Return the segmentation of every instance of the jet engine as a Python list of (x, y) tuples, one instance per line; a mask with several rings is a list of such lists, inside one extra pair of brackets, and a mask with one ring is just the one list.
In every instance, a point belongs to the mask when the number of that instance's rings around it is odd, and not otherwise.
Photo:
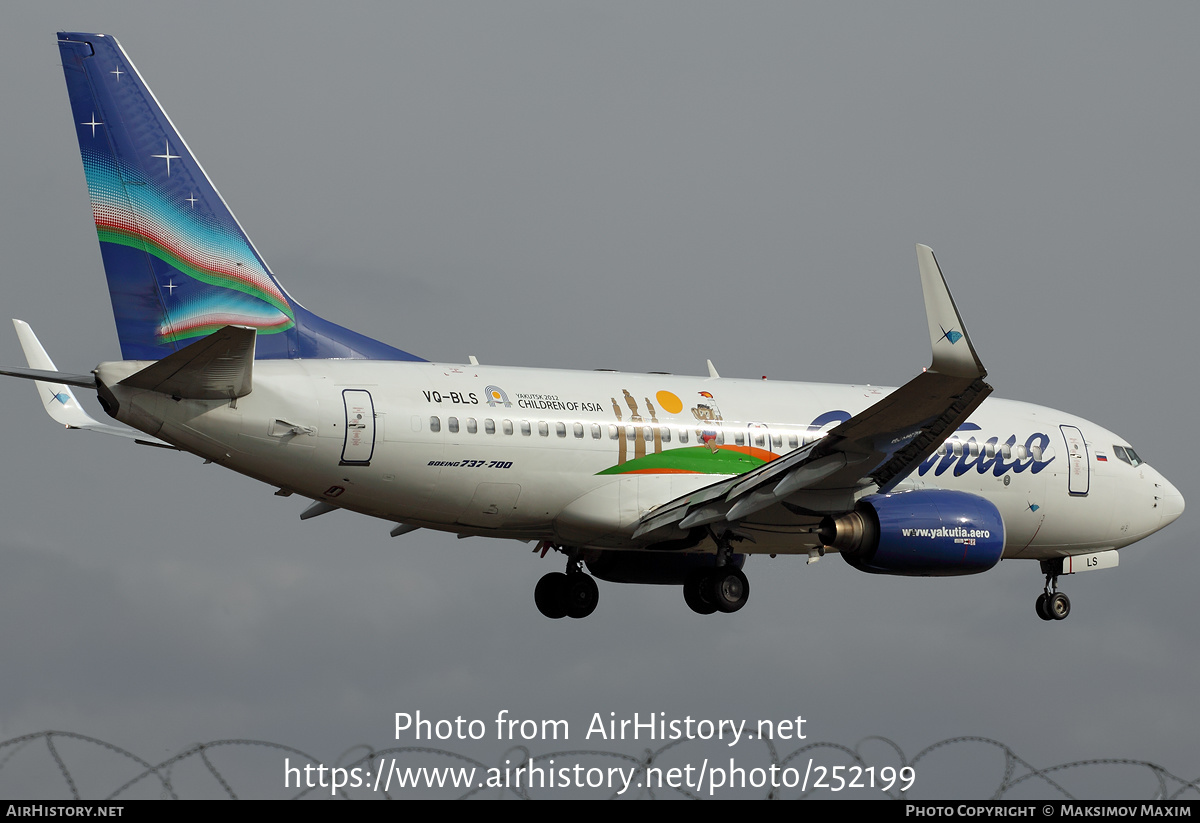
[(914, 490), (907, 492), (868, 496), (859, 501), (852, 512), (824, 518), (817, 533), (824, 545), (838, 550), (853, 567), (865, 572), (909, 576), (954, 576), (980, 573), (993, 567), (1001, 559), (1005, 535), (1003, 519), (995, 506), (985, 498), (965, 492), (946, 490)]

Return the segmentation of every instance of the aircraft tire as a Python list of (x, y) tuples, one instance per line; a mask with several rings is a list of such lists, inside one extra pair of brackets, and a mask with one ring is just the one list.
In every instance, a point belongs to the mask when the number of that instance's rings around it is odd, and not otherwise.
[(1069, 615), (1071, 606), (1069, 599), (1063, 592), (1057, 592), (1050, 596), (1046, 603), (1046, 611), (1056, 620), (1063, 620)]
[(684, 599), (690, 609), (695, 612), (702, 615), (711, 614), (717, 612), (717, 605), (705, 594), (708, 587), (708, 576), (705, 572), (697, 570), (689, 573), (685, 579), (683, 586)]
[(708, 591), (718, 610), (724, 613), (733, 613), (741, 609), (748, 600), (749, 590), (748, 580), (741, 570), (723, 567), (718, 569), (710, 575)]
[(1046, 605), (1047, 607), (1048, 594), (1044, 593), (1038, 596), (1036, 603), (1036, 610), (1038, 615), (1042, 620), (1047, 621), (1053, 620), (1054, 618), (1047, 610)]
[(535, 588), (535, 603), (539, 611), (545, 616), (552, 619), (561, 619), (568, 614), (566, 593), (567, 585), (567, 575), (560, 572), (553, 572), (545, 575), (539, 580)]
[(580, 619), (588, 616), (596, 609), (599, 594), (597, 584), (592, 576), (580, 572), (567, 575), (563, 585), (564, 602), (567, 616), (576, 619)]

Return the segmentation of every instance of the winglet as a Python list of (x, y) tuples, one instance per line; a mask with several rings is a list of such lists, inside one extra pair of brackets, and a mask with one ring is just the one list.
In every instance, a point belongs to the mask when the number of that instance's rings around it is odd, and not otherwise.
[(928, 323), (933, 359), (930, 370), (951, 376), (973, 378), (986, 376), (986, 371), (977, 355), (931, 248), (920, 244), (916, 246)]
[[(45, 409), (52, 419), (68, 428), (88, 428), (92, 425), (98, 425), (80, 405), (68, 385), (62, 383), (37, 380), (36, 385)], [(13, 319), (29, 368), (49, 373), (57, 371), (55, 365), (28, 324), (21, 320)]]
[(6, 370), (2, 373), (34, 379), (36, 387), (44, 408), (52, 419), (68, 428), (90, 430), (125, 437), (148, 445), (175, 448), (168, 443), (135, 430), (101, 423), (92, 418), (81, 406), (68, 384), (59, 380), (71, 381), (70, 385), (95, 389), (95, 375), (68, 375), (59, 373), (53, 362), (28, 323), (17, 319), (12, 319), (30, 368), (26, 370)]
[[(50, 417), (68, 428), (89, 428), (103, 425), (93, 420), (83, 409), (70, 387), (63, 383), (50, 383), (45, 380), (37, 380), (37, 396), (42, 398), (42, 406)], [(13, 319), (12, 323), (17, 329), (17, 335), (20, 339), (20, 348), (24, 349), (25, 359), (31, 369), (49, 374), (58, 370), (29, 325), (22, 320)], [(92, 385), (95, 385), (95, 377), (92, 377)]]

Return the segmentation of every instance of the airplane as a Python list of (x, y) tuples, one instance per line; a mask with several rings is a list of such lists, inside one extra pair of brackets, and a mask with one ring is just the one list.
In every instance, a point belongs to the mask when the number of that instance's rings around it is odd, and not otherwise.
[[(586, 618), (599, 603), (596, 580), (678, 586), (696, 614), (737, 613), (750, 596), (744, 562), (754, 554), (804, 556), (810, 565), (832, 551), (863, 572), (904, 576), (951, 576), (983, 573), (1004, 559), (1038, 560), (1044, 581), (1035, 612), (1045, 621), (1067, 618), (1072, 604), (1058, 585), (1059, 576), (1118, 566), (1118, 550), (1157, 532), (1183, 514), (1183, 495), (1118, 435), (1078, 416), (996, 397), (931, 248), (916, 246), (933, 362), (898, 389), (721, 378), (710, 360), (706, 376), (567, 371), (431, 362), (318, 317), (298, 303), (276, 279), (116, 39), (102, 34), (58, 33), (58, 43), (123, 358), (101, 363), (86, 375), (59, 372), (28, 324), (14, 320), (28, 366), (0, 372), (34, 380), (49, 416), (65, 426), (123, 436), (142, 444), (188, 452), (310, 501), (302, 520), (343, 509), (390, 521), (392, 537), (422, 529), (524, 541), (542, 555), (562, 554), (566, 569), (542, 575), (533, 592), (537, 609), (548, 618)], [(102, 409), (120, 425), (98, 422), (81, 407), (72, 388), (94, 391)]]

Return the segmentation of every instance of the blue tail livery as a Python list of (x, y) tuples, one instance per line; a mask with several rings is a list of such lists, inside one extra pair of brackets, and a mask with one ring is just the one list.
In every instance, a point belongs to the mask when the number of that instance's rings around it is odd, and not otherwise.
[(422, 359), (325, 320), (304, 309), (280, 285), (116, 39), (101, 34), (59, 33), (59, 47), (123, 356), (127, 360), (158, 360), (230, 324), (257, 329), (256, 358), (416, 360)]

